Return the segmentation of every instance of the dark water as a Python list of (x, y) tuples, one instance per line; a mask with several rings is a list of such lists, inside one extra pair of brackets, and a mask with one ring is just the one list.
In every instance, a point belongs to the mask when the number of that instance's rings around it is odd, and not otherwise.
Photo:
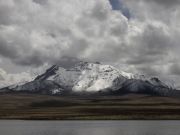
[(0, 135), (180, 135), (180, 121), (6, 121), (2, 121), (4, 120), (0, 121)]

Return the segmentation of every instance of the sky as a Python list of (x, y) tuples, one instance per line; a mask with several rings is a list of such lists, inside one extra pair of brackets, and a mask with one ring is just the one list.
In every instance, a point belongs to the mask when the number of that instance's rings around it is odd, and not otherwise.
[(0, 0), (0, 87), (22, 81), (28, 81), (42, 72), (51, 65), (55, 64), (59, 64), (65, 67), (70, 66), (80, 60), (89, 61), (100, 61), (100, 62), (113, 65), (124, 71), (134, 73), (143, 74), (149, 76), (157, 76), (168, 83), (176, 87), (180, 86), (180, 38), (180, 0)]

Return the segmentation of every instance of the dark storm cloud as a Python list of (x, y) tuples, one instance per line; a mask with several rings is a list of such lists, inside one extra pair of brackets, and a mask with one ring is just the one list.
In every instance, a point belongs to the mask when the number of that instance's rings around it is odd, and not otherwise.
[(131, 58), (129, 58), (126, 62), (127, 64), (138, 65), (142, 65), (140, 64), (147, 66), (145, 65), (150, 63), (153, 64), (157, 62), (162, 59), (162, 56), (159, 56), (159, 57), (156, 55), (152, 56), (154, 55), (147, 55), (142, 53), (142, 54), (137, 55), (139, 56), (135, 56)]
[(32, 1), (38, 4), (43, 5), (47, 4), (48, 0), (34, 0)]
[(13, 46), (9, 46), (5, 43), (7, 42), (1, 39), (0, 40), (0, 55), (4, 56), (5, 57), (11, 58), (12, 59), (17, 57), (18, 55), (18, 51), (17, 53), (18, 49), (17, 49)]
[(158, 75), (159, 77), (159, 71), (155, 71), (157, 70), (153, 68), (155, 67), (151, 67), (153, 66), (147, 64), (146, 66), (138, 66), (137, 69), (140, 74), (151, 76), (157, 76)]
[(45, 61), (43, 55), (42, 57), (40, 53), (39, 55), (39, 53), (34, 51), (31, 55), (30, 53), (30, 56), (26, 56), (24, 55), (23, 57), (23, 55), (19, 58), (14, 60), (15, 63), (18, 64), (22, 65), (23, 66), (29, 66), (27, 65), (35, 66), (39, 66), (43, 65), (44, 61)]
[(70, 68), (74, 66), (76, 64), (82, 60), (80, 60), (76, 58), (70, 57), (66, 56), (68, 57), (65, 56), (63, 57), (58, 61), (56, 63), (60, 66), (64, 67), (65, 68)]
[(10, 16), (11, 14), (11, 10), (7, 7), (0, 7), (0, 24), (7, 25), (11, 24), (12, 22), (11, 23), (12, 20)]
[(139, 42), (140, 46), (139, 51), (140, 51), (139, 53), (141, 54), (154, 56), (157, 55), (166, 54), (168, 47), (170, 47), (170, 43), (169, 39), (170, 39), (168, 35), (166, 35), (165, 31), (160, 27), (161, 28), (151, 25), (147, 25), (145, 29), (140, 37), (138, 37), (137, 42)]
[(127, 59), (127, 64), (139, 65), (141, 64), (145, 66), (150, 63), (153, 64), (155, 64), (167, 57), (168, 55), (169, 48), (171, 48), (171, 44), (169, 35), (164, 31), (162, 27), (158, 27), (151, 24), (147, 24), (147, 25), (141, 34), (133, 39), (133, 41), (134, 47), (130, 47), (132, 48), (132, 52), (131, 55), (133, 56), (128, 58), (130, 59)]
[(166, 8), (168, 8), (176, 6), (180, 4), (180, 1), (178, 0), (145, 0), (148, 2), (152, 2), (156, 4), (160, 4), (158, 5), (163, 6)]
[(180, 65), (177, 63), (173, 64), (170, 66), (170, 74), (178, 76), (180, 75)]

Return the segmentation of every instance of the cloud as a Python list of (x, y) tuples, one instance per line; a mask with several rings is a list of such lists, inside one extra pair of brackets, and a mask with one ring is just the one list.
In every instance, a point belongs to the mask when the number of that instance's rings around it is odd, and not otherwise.
[(152, 22), (151, 24), (148, 23), (140, 30), (144, 30), (143, 31), (134, 37), (133, 37), (131, 42), (130, 43), (131, 47), (128, 49), (132, 49), (132, 51), (130, 55), (134, 56), (129, 58), (127, 61), (127, 63), (132, 64), (148, 64), (146, 63), (156, 64), (156, 62), (161, 61), (169, 55), (169, 48), (171, 44), (170, 38), (171, 40), (171, 38), (166, 27), (162, 24), (158, 24), (158, 26), (155, 22), (154, 25)]
[(152, 0), (150, 1), (146, 0), (147, 2), (151, 2), (152, 3), (153, 2), (155, 4), (159, 4), (160, 6), (164, 6), (166, 8), (171, 8), (180, 4), (180, 1), (178, 0)]
[(170, 74), (173, 75), (179, 76), (180, 74), (180, 64), (178, 63), (173, 63), (170, 67)]
[(129, 20), (131, 17), (131, 15), (129, 9), (120, 1), (122, 0), (109, 0), (112, 6), (113, 11), (114, 10), (118, 10), (121, 11), (123, 15), (127, 17)]
[[(129, 0), (114, 0), (116, 2), (120, 4), (116, 9), (114, 10), (113, 0), (91, 0), (90, 1), (80, 0), (43, 0), (30, 0), (26, 1), (22, 0), (5, 0), (7, 1), (0, 0), (0, 55), (14, 63), (23, 66), (40, 67), (48, 62), (48, 65), (57, 63), (66, 67), (71, 66), (71, 62), (73, 63), (80, 60), (98, 61), (117, 64), (124, 70), (135, 73), (136, 72), (151, 75), (155, 75), (159, 76), (170, 75), (179, 68), (173, 69), (171, 65), (176, 65), (179, 57), (180, 57), (179, 53), (180, 49), (179, 45), (180, 25), (179, 26), (180, 18), (180, 5), (179, 0), (139, 0), (135, 1)], [(124, 13), (128, 13), (129, 17)], [(118, 7), (121, 11), (117, 10)]]
[(43, 5), (47, 4), (48, 0), (42, 0), (44, 1), (40, 0), (34, 0), (32, 1), (38, 4)]
[[(40, 2), (39, 0), (27, 1), (18, 1), (8, 0), (8, 2), (4, 2), (1, 0), (0, 8), (2, 9), (0, 19), (4, 21), (0, 25), (1, 32), (0, 33), (0, 45), (1, 49), (0, 54), (4, 57), (11, 59), (12, 62), (23, 65), (32, 65), (37, 66), (41, 65), (46, 62), (50, 63), (54, 63), (60, 61), (62, 57), (66, 56), (81, 59), (99, 59), (99, 52), (95, 49), (98, 47), (101, 54), (106, 53), (112, 53), (113, 50), (109, 51), (103, 48), (110, 48), (108, 44), (112, 41), (117, 42), (115, 46), (121, 46), (120, 36), (124, 36), (127, 31), (128, 27), (127, 20), (120, 12), (113, 11), (111, 6), (108, 0), (98, 0), (100, 1), (93, 0), (89, 2), (82, 1), (78, 0), (60, 1), (50, 1)], [(109, 59), (103, 59), (103, 61), (110, 60)]]
[(28, 73), (24, 72), (15, 74), (8, 74), (7, 72), (0, 68), (0, 88), (1, 88), (11, 85), (21, 82), (31, 81), (32, 80), (32, 76)]
[(175, 23), (175, 19), (177, 14), (179, 14), (180, 1), (178, 0), (138, 0), (134, 1), (130, 0), (122, 0), (125, 5), (127, 6), (131, 13), (134, 18), (144, 22), (148, 20), (151, 21), (159, 21), (169, 25), (170, 24)]

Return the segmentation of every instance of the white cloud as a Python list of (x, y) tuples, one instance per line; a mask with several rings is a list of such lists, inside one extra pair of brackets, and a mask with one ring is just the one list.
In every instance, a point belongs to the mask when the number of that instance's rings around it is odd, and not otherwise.
[(31, 81), (32, 80), (32, 76), (28, 73), (24, 72), (15, 74), (8, 74), (7, 72), (0, 68), (0, 88), (15, 84), (20, 83), (18, 82), (22, 82)]
[(124, 70), (132, 72), (138, 72), (150, 75), (166, 76), (177, 71), (177, 66), (175, 67), (171, 66), (176, 64), (180, 56), (179, 54), (180, 48), (179, 43), (180, 29), (179, 25), (180, 19), (180, 9), (179, 11), (180, 4), (178, 0), (169, 1), (171, 0), (150, 0), (139, 0), (135, 1), (129, 0), (121, 0), (123, 4), (127, 7), (131, 14), (131, 18), (129, 20), (119, 11), (113, 11), (111, 6), (108, 0), (46, 0), (42, 1), (38, 0), (0, 0), (0, 55), (11, 60), (14, 63), (21, 65), (30, 65), (41, 66), (46, 63), (50, 64), (61, 63), (64, 57), (82, 59), (93, 61), (100, 61), (119, 64)]
[[(1, 0), (0, 8), (2, 8), (1, 15), (0, 17), (2, 21), (1, 25), (0, 40), (1, 44), (0, 45), (1, 49), (0, 54), (11, 59), (13, 62), (26, 65), (41, 65), (46, 62), (52, 63), (58, 61), (61, 57), (66, 56), (79, 58), (92, 59), (92, 60), (96, 59), (100, 60), (99, 55), (101, 52), (102, 57), (107, 56), (103, 53), (107, 53), (113, 56), (114, 47), (120, 48), (123, 39), (126, 34), (128, 29), (128, 25), (127, 18), (123, 16), (120, 12), (114, 11), (111, 8), (111, 6), (108, 0), (93, 0), (89, 1), (81, 0), (62, 0), (46, 1), (45, 4), (38, 1), (17, 1), (9, 0), (8, 2), (4, 2)], [(113, 58), (104, 58), (103, 61), (110, 60)], [(113, 42), (114, 44), (110, 43)]]

